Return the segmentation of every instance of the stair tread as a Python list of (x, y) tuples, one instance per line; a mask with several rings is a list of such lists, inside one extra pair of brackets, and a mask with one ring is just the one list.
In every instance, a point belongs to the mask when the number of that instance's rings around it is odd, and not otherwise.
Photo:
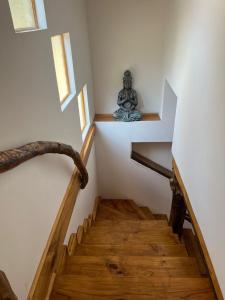
[(139, 255), (148, 256), (146, 255), (155, 256), (188, 256), (185, 246), (181, 244), (172, 245), (160, 243), (138, 244), (100, 244), (92, 243), (91, 247), (87, 244), (82, 244), (77, 247), (74, 255), (92, 255), (96, 256), (111, 255), (126, 255), (141, 256)]
[(114, 209), (119, 212), (127, 216), (136, 218), (137, 219), (141, 219), (139, 215), (135, 209), (134, 208), (131, 201), (133, 200), (112, 199), (104, 199), (101, 201), (101, 205), (106, 207)]
[(96, 256), (74, 256), (68, 258), (65, 268), (64, 273), (80, 275), (86, 275), (92, 277), (105, 276), (128, 277), (141, 278), (157, 276), (158, 277), (201, 277), (196, 260), (195, 258), (187, 257), (169, 257), (133, 256), (102, 256), (104, 257)]
[(167, 215), (165, 214), (154, 214), (154, 218), (157, 220), (163, 220), (167, 221), (167, 225), (169, 221)]
[(148, 219), (155, 219), (155, 218), (151, 210), (147, 207), (140, 207), (140, 208), (146, 216)]
[(140, 219), (146, 220), (150, 219), (154, 220), (154, 218), (153, 213), (152, 215), (149, 209), (149, 214), (147, 215), (145, 211), (140, 208), (133, 200), (128, 200), (128, 201), (130, 205), (134, 210), (136, 212)]
[(153, 232), (160, 232), (164, 231), (165, 232), (172, 233), (172, 230), (165, 221), (145, 220), (140, 220), (136, 221), (130, 220), (118, 220), (120, 221), (112, 220), (108, 220), (106, 221), (98, 221), (92, 226), (91, 231), (96, 232), (96, 231), (103, 232), (107, 232), (107, 234), (110, 234), (114, 232), (131, 232), (144, 231), (148, 231), (150, 235)]
[(85, 299), (141, 299), (140, 296), (145, 296), (145, 299), (165, 299), (174, 300), (178, 299), (201, 300), (208, 300), (215, 299), (209, 279), (203, 278), (182, 278), (162, 277), (159, 279), (158, 277), (140, 278), (131, 278), (99, 277), (91, 278), (86, 276), (63, 274), (56, 278), (54, 288), (55, 293), (71, 297), (75, 297), (80, 300)]
[(179, 244), (180, 242), (177, 236), (173, 234), (170, 227), (166, 227), (149, 230), (142, 229), (136, 228), (129, 228), (125, 231), (120, 231), (116, 230), (112, 227), (107, 226), (103, 227), (96, 227), (98, 226), (91, 228), (89, 232), (85, 236), (83, 240), (84, 245), (85, 244), (125, 244), (137, 244), (143, 243), (141, 244), (146, 244), (154, 242), (160, 242), (166, 244)]
[(126, 213), (120, 211), (107, 205), (105, 205), (101, 203), (99, 206), (98, 213), (96, 219), (97, 220), (134, 220), (139, 220), (139, 218), (136, 214)]

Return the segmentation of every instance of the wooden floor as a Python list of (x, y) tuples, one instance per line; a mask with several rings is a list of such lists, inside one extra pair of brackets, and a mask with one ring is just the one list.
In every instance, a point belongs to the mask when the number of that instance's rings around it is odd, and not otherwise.
[(185, 246), (172, 231), (165, 216), (154, 215), (147, 207), (138, 207), (132, 200), (102, 200), (99, 206), (96, 221), (83, 238), (82, 242), (76, 249), (74, 255), (67, 256), (64, 268), (61, 274), (57, 275), (50, 300), (98, 300), (102, 299), (125, 300), (144, 300), (159, 299), (176, 300), (180, 299), (191, 300), (207, 300), (216, 299), (210, 281), (206, 275), (201, 273), (201, 267), (193, 254)]

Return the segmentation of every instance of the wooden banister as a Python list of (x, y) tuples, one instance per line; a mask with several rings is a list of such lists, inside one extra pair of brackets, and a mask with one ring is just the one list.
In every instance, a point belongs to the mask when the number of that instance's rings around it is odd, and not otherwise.
[(0, 300), (18, 300), (18, 299), (14, 293), (6, 276), (4, 272), (2, 271), (0, 271)]
[(147, 158), (140, 154), (135, 151), (132, 151), (131, 154), (131, 159), (132, 159), (141, 164), (151, 169), (161, 175), (169, 179), (171, 179), (173, 176), (173, 172), (164, 167), (157, 163)]
[(79, 153), (74, 150), (71, 146), (64, 144), (56, 142), (51, 142), (40, 141), (36, 142), (30, 143), (21, 147), (0, 152), (0, 173), (5, 172), (14, 168), (26, 161), (38, 156), (51, 153), (60, 154), (66, 155), (72, 158), (78, 170), (80, 177), (80, 185), (81, 189), (84, 189), (88, 182), (88, 174)]

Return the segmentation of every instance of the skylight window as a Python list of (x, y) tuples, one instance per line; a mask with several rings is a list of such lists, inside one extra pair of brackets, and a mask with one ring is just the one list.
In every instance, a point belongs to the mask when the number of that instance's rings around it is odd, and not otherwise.
[(56, 77), (58, 87), (59, 97), (62, 109), (63, 110), (76, 94), (73, 64), (71, 46), (69, 32), (64, 34), (58, 35), (51, 37), (52, 44), (54, 63), (55, 67)]
[(45, 29), (47, 28), (45, 12), (43, 0), (8, 0), (12, 17), (14, 28), (17, 33), (32, 31)]

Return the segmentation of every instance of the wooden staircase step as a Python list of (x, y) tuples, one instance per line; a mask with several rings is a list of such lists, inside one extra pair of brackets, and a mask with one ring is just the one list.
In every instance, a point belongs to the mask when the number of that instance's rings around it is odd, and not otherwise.
[(154, 215), (148, 207), (140, 207), (140, 208), (146, 216), (148, 219), (153, 219), (151, 220), (155, 219), (155, 216)]
[(185, 246), (181, 244), (173, 245), (164, 244), (160, 243), (159, 244), (153, 243), (147, 244), (119, 244), (115, 245), (109, 244), (92, 244), (91, 247), (87, 244), (82, 244), (77, 247), (74, 255), (92, 256), (107, 256), (122, 255), (127, 256), (125, 255), (142, 256), (178, 256), (182, 257), (184, 256), (188, 256)]
[(169, 221), (167, 215), (165, 214), (154, 214), (154, 218), (157, 220), (163, 220), (167, 221), (167, 225)]
[[(142, 279), (134, 278), (122, 278), (108, 277), (104, 278), (103, 276), (92, 278), (86, 276), (63, 274), (56, 278), (54, 289), (55, 294), (67, 296), (69, 300), (74, 299), (80, 300), (93, 299), (91, 300), (100, 299), (126, 300), (135, 299), (143, 299), (154, 300), (159, 299), (176, 300), (180, 299), (197, 300), (210, 300), (215, 299), (209, 279), (203, 278), (191, 278), (151, 277)], [(55, 299), (51, 297), (50, 299)]]
[(154, 229), (155, 230), (141, 230), (134, 228), (134, 231), (130, 228), (125, 231), (118, 231), (111, 227), (96, 227), (91, 228), (89, 232), (85, 236), (83, 240), (83, 244), (147, 244), (152, 243), (175, 244), (179, 244), (180, 242), (177, 236), (171, 232), (171, 228), (167, 227)]
[(133, 202), (135, 201), (130, 200), (112, 199), (105, 199), (101, 201), (101, 205), (104, 206), (112, 208), (119, 212), (120, 212), (127, 216), (133, 217), (137, 219), (143, 219), (138, 212), (138, 206)]
[(97, 230), (98, 228), (108, 230), (111, 232), (114, 231), (135, 232), (138, 230), (146, 231), (150, 231), (155, 230), (168, 228), (167, 229), (170, 233), (173, 230), (169, 227), (167, 222), (163, 220), (164, 221), (158, 220), (120, 220), (107, 220), (105, 221), (96, 221), (92, 228), (93, 230)]
[(97, 215), (96, 220), (139, 220), (139, 218), (136, 214), (132, 214), (124, 213), (118, 210), (107, 205), (105, 205), (101, 203), (99, 206)]
[[(145, 215), (147, 214), (138, 206), (137, 205), (133, 200), (128, 200), (128, 201), (130, 205), (137, 214), (138, 215), (140, 219), (145, 220), (150, 220), (148, 219), (154, 220), (154, 218), (153, 213), (149, 219), (149, 215)], [(150, 210), (149, 209), (149, 214), (151, 214)]]
[(103, 276), (104, 278), (108, 276), (141, 278), (156, 277), (201, 277), (196, 260), (195, 258), (187, 257), (169, 257), (133, 256), (102, 256), (104, 257), (96, 256), (74, 256), (68, 258), (65, 268), (63, 273), (79, 275), (85, 275), (91, 277), (98, 277)]

